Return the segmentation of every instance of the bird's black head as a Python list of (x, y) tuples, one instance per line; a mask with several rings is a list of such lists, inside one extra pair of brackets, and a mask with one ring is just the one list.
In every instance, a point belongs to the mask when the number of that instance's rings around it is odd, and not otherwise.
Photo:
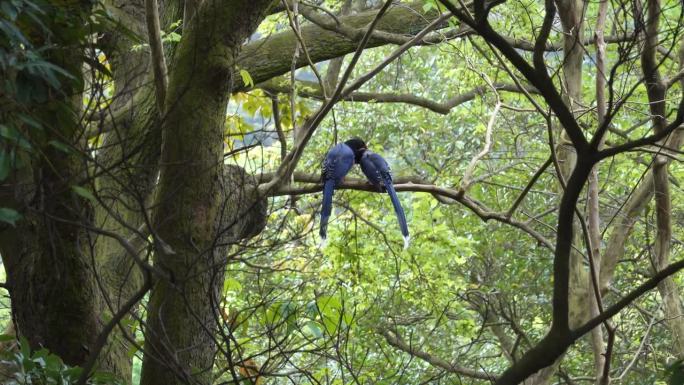
[(359, 163), (361, 158), (363, 154), (367, 149), (366, 143), (362, 140), (358, 138), (353, 138), (351, 139), (346, 141), (345, 144), (349, 146), (354, 152), (355, 156), (355, 163)]

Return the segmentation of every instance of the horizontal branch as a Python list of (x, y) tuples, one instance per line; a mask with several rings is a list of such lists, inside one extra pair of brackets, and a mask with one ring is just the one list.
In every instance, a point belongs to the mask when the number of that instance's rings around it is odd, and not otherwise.
[[(503, 38), (513, 47), (526, 51), (534, 51), (534, 42), (521, 39), (517, 39), (506, 37)], [(606, 44), (612, 44), (625, 42), (635, 39), (634, 35), (620, 35), (606, 36), (604, 39)], [(563, 50), (563, 42), (547, 42), (544, 46), (544, 51), (559, 51)], [(589, 36), (582, 39), (582, 45), (587, 46), (595, 44), (595, 39), (593, 36)]]
[[(460, 191), (428, 184), (420, 177), (406, 177), (402, 178), (395, 178), (395, 191), (400, 192), (422, 192), (431, 194), (440, 202), (446, 204), (460, 203), (484, 221), (494, 220), (518, 228), (534, 238), (537, 242), (550, 250), (555, 250), (552, 242), (525, 223), (508, 217), (507, 213), (491, 211), (486, 205), (466, 195)], [(320, 182), (320, 175), (295, 172), (293, 178), (295, 182), (312, 183), (306, 186), (297, 186), (287, 185), (271, 191), (268, 196), (308, 195), (322, 191), (323, 186)], [(376, 188), (364, 180), (356, 178), (345, 178), (344, 182), (335, 188), (339, 190), (352, 190), (372, 192), (378, 192)], [(259, 184), (268, 183), (273, 177), (273, 173), (261, 175)]]
[[(518, 39), (507, 37), (503, 37), (512, 47), (525, 51), (534, 51), (534, 42), (522, 39)], [(624, 34), (622, 35), (613, 35), (604, 37), (604, 42), (607, 44), (615, 44), (633, 41), (636, 37), (632, 34)], [(557, 52), (563, 50), (563, 42), (547, 42), (544, 47), (544, 50), (548, 52)], [(656, 51), (660, 54), (673, 60), (676, 60), (666, 46), (658, 46)], [(582, 46), (590, 46), (596, 43), (594, 36), (590, 36), (582, 39)]]
[[(417, 106), (425, 108), (437, 113), (446, 115), (454, 108), (462, 104), (473, 100), (479, 95), (492, 90), (492, 87), (484, 85), (475, 87), (471, 90), (455, 96), (444, 102), (439, 102), (412, 94), (400, 93), (353, 92), (342, 100), (353, 102), (390, 103), (403, 103)], [(297, 91), (299, 96), (311, 98), (320, 100), (324, 100), (324, 96), (318, 84), (311, 82), (302, 82), (305, 88), (298, 88)], [(272, 81), (258, 84), (257, 87), (272, 94), (281, 93), (289, 93), (291, 90), (289, 84), (278, 84)], [(522, 92), (515, 84), (505, 84), (495, 84), (494, 88), (500, 91), (515, 92), (517, 93)], [(527, 93), (537, 93), (539, 92), (532, 86), (526, 88)]]

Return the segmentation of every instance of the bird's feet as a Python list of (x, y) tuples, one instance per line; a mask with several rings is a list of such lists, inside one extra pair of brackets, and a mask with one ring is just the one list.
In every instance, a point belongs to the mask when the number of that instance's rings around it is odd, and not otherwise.
[(387, 192), (384, 186), (379, 184), (375, 184), (370, 182), (367, 182), (368, 185), (372, 186), (375, 191), (381, 193)]

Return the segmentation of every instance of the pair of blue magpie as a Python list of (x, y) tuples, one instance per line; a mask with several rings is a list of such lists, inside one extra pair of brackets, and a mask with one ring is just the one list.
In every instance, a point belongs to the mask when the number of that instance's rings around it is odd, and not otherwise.
[(327, 237), (327, 226), (332, 207), (332, 199), (335, 187), (341, 183), (354, 164), (359, 164), (368, 181), (380, 191), (387, 191), (395, 210), (404, 240), (404, 249), (408, 247), (410, 238), (405, 215), (393, 185), (392, 177), (388, 163), (379, 155), (369, 150), (363, 140), (354, 138), (343, 143), (337, 144), (327, 154), (323, 163), (322, 178), (324, 185), (320, 229), (319, 233), (324, 243)]

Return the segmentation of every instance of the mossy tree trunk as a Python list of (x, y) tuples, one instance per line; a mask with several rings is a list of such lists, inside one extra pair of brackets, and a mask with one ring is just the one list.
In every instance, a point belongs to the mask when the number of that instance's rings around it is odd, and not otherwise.
[[(25, 155), (24, 162), (0, 188), (0, 202), (18, 211), (22, 216), (15, 227), (0, 224), (0, 249), (7, 275), (7, 283), (11, 298), (13, 315), (19, 333), (27, 338), (32, 348), (48, 347), (70, 364), (78, 364), (84, 361), (99, 329), (98, 291), (88, 250), (92, 241), (85, 227), (92, 223), (93, 210), (89, 201), (75, 193), (74, 186), (82, 187), (87, 180), (86, 164), (78, 151), (83, 148), (81, 127), (78, 122), (83, 86), (80, 76), (69, 77), (60, 76), (60, 90), (44, 86), (45, 94), (33, 100), (17, 112), (31, 116), (40, 125), (17, 127), (33, 146)], [(50, 42), (55, 45), (45, 52), (45, 60), (72, 74), (80, 74), (85, 55), (73, 53), (84, 51), (85, 32), (73, 26), (85, 26), (94, 5), (88, 1), (49, 4), (53, 13), (45, 22), (51, 35), (37, 29), (31, 33), (35, 46), (42, 46)]]
[(237, 56), (243, 41), (252, 34), (271, 2), (267, 0), (254, 1), (248, 0), (208, 0), (201, 4), (183, 34), (170, 80), (162, 129), (161, 170), (153, 217), (156, 239), (169, 247), (156, 250), (154, 264), (168, 274), (168, 278), (158, 278), (149, 298), (142, 380), (143, 385), (194, 383), (207, 384), (211, 382), (213, 361), (216, 351), (213, 333), (217, 326), (215, 310), (218, 289), (222, 286), (225, 248), (220, 234), (225, 233), (223, 217), (231, 218), (232, 210), (222, 210), (223, 154), (225, 112)]

